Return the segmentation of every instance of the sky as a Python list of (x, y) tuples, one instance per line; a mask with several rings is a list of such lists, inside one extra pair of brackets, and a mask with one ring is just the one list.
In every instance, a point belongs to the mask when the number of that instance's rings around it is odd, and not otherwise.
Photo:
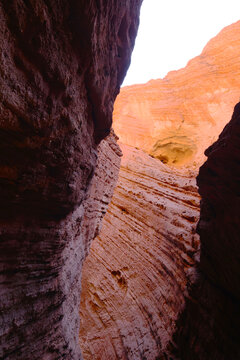
[(151, 79), (162, 78), (171, 70), (177, 70), (185, 66), (190, 59), (200, 54), (202, 50), (209, 40), (218, 34), (222, 28), (235, 22), (240, 19), (240, 0), (144, 0), (141, 10), (139, 31), (137, 36), (130, 67), (122, 86), (140, 83), (145, 83)]

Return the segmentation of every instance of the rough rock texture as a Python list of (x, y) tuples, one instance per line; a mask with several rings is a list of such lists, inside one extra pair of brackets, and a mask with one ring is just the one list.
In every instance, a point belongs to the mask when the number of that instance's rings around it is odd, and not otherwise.
[(196, 223), (199, 217), (199, 196), (197, 191), (194, 173), (187, 174), (170, 168), (141, 151), (127, 146), (122, 146), (123, 156), (118, 184), (107, 214), (104, 219), (102, 231), (92, 244), (90, 252), (83, 267), (80, 338), (81, 346), (85, 360), (129, 359), (133, 360), (144, 359), (153, 360), (162, 358), (164, 352), (168, 352), (168, 347), (175, 329), (175, 321), (185, 305), (186, 288), (195, 277), (194, 265), (196, 260), (199, 243), (198, 235), (195, 233)]
[[(80, 360), (81, 356), (78, 342), (80, 282), (81, 266), (90, 242), (98, 231), (100, 219), (105, 211), (114, 184), (112, 180), (116, 173), (119, 151), (111, 140), (101, 146), (110, 150), (105, 158), (100, 158), (99, 172), (94, 176), (102, 191), (94, 185), (89, 189), (97, 159), (97, 143), (110, 132), (113, 103), (129, 62), (138, 23), (138, 17), (141, 0), (122, 1), (106, 0), (102, 1), (64, 0), (2, 0), (0, 6), (0, 41), (1, 45), (0, 64), (0, 193), (1, 202), (0, 215), (0, 296), (0, 359), (72, 359)], [(88, 190), (91, 197), (85, 201)], [(110, 159), (110, 151), (116, 158)]]
[[(238, 327), (240, 318), (239, 289), (239, 193), (238, 154), (240, 110), (240, 104), (236, 108), (232, 122), (226, 127), (218, 142), (207, 150), (208, 161), (201, 169), (198, 181), (202, 197), (201, 218), (198, 228), (201, 239), (201, 260), (199, 264), (199, 238), (196, 232), (196, 224), (199, 218), (199, 197), (196, 187), (195, 179), (199, 165), (204, 161), (204, 149), (212, 143), (228, 120), (234, 104), (239, 97), (240, 74), (239, 69), (240, 21), (222, 30), (219, 35), (208, 43), (200, 56), (190, 61), (185, 69), (170, 73), (162, 80), (151, 81), (144, 85), (127, 87), (122, 90), (115, 107), (114, 127), (123, 142), (123, 157), (118, 184), (99, 236), (94, 242), (83, 269), (80, 339), (85, 359), (102, 360), (114, 359), (145, 360), (169, 359), (190, 360), (235, 360), (240, 358), (240, 339)], [(144, 152), (133, 147), (141, 147)]]
[(240, 231), (239, 215), (240, 211), (240, 201), (239, 197), (240, 189), (239, 181), (240, 173), (239, 163), (240, 157), (239, 145), (240, 141), (240, 102), (235, 108), (232, 120), (224, 129), (216, 143), (206, 150), (207, 161), (200, 169), (198, 180), (199, 191), (202, 197), (201, 204), (201, 215), (198, 228), (201, 240), (201, 257), (199, 267), (201, 271), (201, 276), (191, 292), (192, 300), (188, 304), (179, 323), (179, 327), (176, 338), (179, 348), (179, 358), (189, 360), (194, 359), (206, 360), (204, 359), (233, 360), (240, 359), (240, 334), (239, 330), (240, 316)]
[(110, 202), (117, 183), (119, 172), (122, 152), (116, 141), (118, 139), (112, 129), (110, 134), (106, 139), (102, 141), (98, 148), (98, 158), (95, 172), (89, 188), (87, 194), (84, 204), (84, 210), (85, 210), (81, 225), (81, 233), (85, 242), (85, 247), (84, 252), (85, 256), (88, 254), (92, 239), (98, 235), (102, 226), (102, 220), (107, 210), (108, 205)]
[(205, 158), (203, 154), (205, 149), (216, 140), (228, 120), (231, 116), (233, 107), (239, 100), (240, 74), (239, 60), (240, 44), (240, 20), (222, 30), (219, 34), (208, 43), (199, 56), (189, 61), (186, 67), (180, 70), (171, 72), (163, 79), (149, 81), (145, 84), (124, 87), (117, 99), (114, 109), (114, 128), (121, 142), (144, 150), (166, 163), (178, 166), (187, 165), (198, 168), (203, 162)]

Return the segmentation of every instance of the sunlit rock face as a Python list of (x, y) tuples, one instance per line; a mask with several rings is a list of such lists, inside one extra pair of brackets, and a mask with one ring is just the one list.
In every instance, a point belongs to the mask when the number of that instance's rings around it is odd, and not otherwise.
[(107, 214), (104, 219), (102, 231), (91, 247), (90, 253), (85, 262), (83, 271), (82, 288), (80, 340), (85, 360), (96, 359), (155, 359), (167, 352), (175, 329), (175, 322), (184, 307), (187, 288), (196, 276), (194, 265), (198, 258), (199, 239), (195, 230), (199, 215), (199, 197), (196, 186), (195, 176), (171, 169), (142, 151), (123, 145), (123, 156), (118, 184)]
[(0, 359), (77, 360), (82, 358), (79, 345), (79, 314), (81, 267), (89, 247), (90, 242), (99, 231), (101, 219), (107, 208), (117, 176), (120, 154), (113, 135), (98, 148), (97, 144), (110, 133), (113, 104), (129, 63), (138, 24), (138, 17), (141, 0), (105, 1), (64, 0), (14, 1), (2, 0), (0, 6), (0, 40), (1, 44), (0, 79), (0, 196), (1, 200), (0, 217)]
[(201, 208), (201, 218), (198, 229), (201, 239), (201, 261), (200, 256), (200, 243), (196, 228), (200, 213), (196, 179), (199, 165), (204, 161), (204, 151), (217, 137), (231, 116), (233, 105), (238, 101), (240, 80), (238, 53), (240, 49), (240, 21), (225, 29), (206, 46), (201, 56), (191, 60), (186, 68), (169, 74), (165, 79), (152, 81), (144, 85), (127, 87), (122, 90), (116, 104), (114, 126), (125, 145), (121, 145), (123, 155), (118, 184), (99, 236), (93, 243), (83, 270), (80, 339), (85, 359), (101, 360), (116, 359), (146, 360), (171, 359), (191, 360), (226, 359), (234, 360), (239, 358), (239, 303), (238, 214), (238, 169), (238, 127), (239, 115), (237, 106), (232, 124), (227, 126), (217, 143), (207, 151), (208, 161), (201, 169), (198, 182), (203, 200)]
[(154, 80), (142, 85), (124, 87), (116, 101), (114, 111), (114, 128), (123, 143), (142, 149), (165, 163), (177, 166), (187, 165), (191, 168), (200, 166), (205, 158), (203, 154), (205, 149), (214, 142), (226, 123), (227, 119), (231, 119), (232, 109), (239, 99), (240, 75), (239, 59), (240, 45), (240, 21), (225, 28), (207, 44), (200, 55), (189, 62), (186, 67), (180, 70), (170, 72), (164, 79)]

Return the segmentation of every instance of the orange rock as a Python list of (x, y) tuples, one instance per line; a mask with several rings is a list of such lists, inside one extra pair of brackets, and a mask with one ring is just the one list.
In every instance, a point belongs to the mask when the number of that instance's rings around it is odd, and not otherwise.
[(231, 116), (233, 107), (239, 99), (240, 75), (239, 59), (240, 45), (240, 20), (224, 29), (206, 45), (200, 56), (190, 60), (186, 67), (177, 71), (169, 72), (165, 79), (152, 80), (145, 84), (129, 86), (122, 88), (115, 104), (114, 113), (114, 128), (122, 143), (137, 147), (142, 149), (165, 163), (178, 166), (185, 164), (191, 167), (198, 167), (205, 159), (203, 152), (210, 144), (214, 142), (226, 123)]

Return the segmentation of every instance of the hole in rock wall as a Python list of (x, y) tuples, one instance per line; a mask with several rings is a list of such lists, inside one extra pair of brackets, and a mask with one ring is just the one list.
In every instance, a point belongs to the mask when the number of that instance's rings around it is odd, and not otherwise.
[[(204, 152), (217, 138), (228, 121), (239, 98), (240, 75), (239, 71), (240, 23), (237, 19), (235, 1), (230, 15), (228, 2), (221, 4), (217, 15), (215, 9), (219, 4), (180, 2), (169, 2), (169, 8), (164, 10), (165, 2), (152, 12), (145, 26), (152, 28), (152, 35), (147, 34), (146, 28), (140, 28), (130, 71), (115, 103), (113, 121), (113, 128), (117, 135), (123, 156), (117, 185), (99, 236), (93, 241), (90, 252), (83, 267), (82, 286), (80, 342), (85, 359), (146, 359), (169, 358), (178, 346), (174, 337), (189, 294), (199, 279), (200, 241), (196, 229), (200, 214), (200, 200), (196, 180), (199, 169), (206, 159)], [(111, 162), (114, 169), (119, 152), (112, 154)], [(153, 56), (150, 51), (150, 39), (154, 39), (153, 45), (157, 53)], [(182, 41), (185, 37), (189, 41), (186, 46), (186, 56)], [(143, 8), (149, 4), (156, 5), (156, 1), (145, 1)], [(170, 46), (171, 38), (176, 38), (176, 43)], [(151, 61), (147, 66), (146, 54)], [(153, 72), (155, 59), (157, 72)], [(163, 23), (161, 31), (156, 26)], [(166, 53), (166, 61), (160, 62)], [(141, 48), (141, 34), (144, 42)], [(209, 23), (209, 33), (205, 32)], [(142, 24), (145, 15), (142, 11)]]

